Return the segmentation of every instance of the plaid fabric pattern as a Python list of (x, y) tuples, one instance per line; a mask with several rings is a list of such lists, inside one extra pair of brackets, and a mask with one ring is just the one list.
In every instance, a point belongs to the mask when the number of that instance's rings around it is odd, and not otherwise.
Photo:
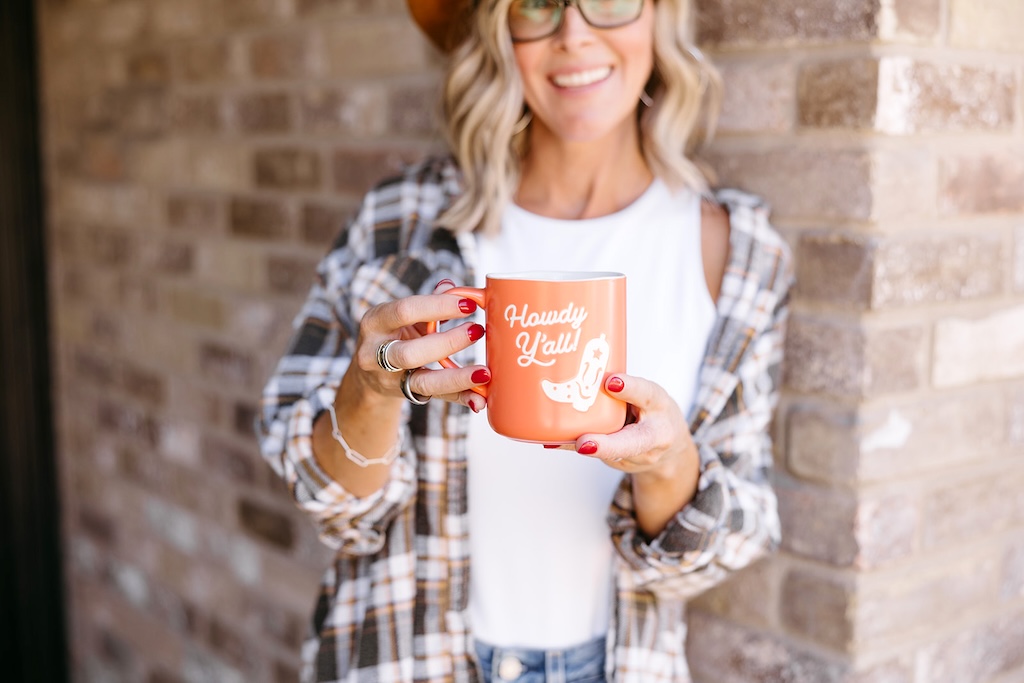
[[(450, 159), (432, 159), (369, 192), (360, 212), (320, 263), (315, 284), (295, 321), (294, 338), (265, 387), (257, 429), (263, 457), (287, 482), (298, 505), (313, 519), (324, 542), (338, 551), (324, 577), (313, 617), (312, 634), (304, 647), (303, 681), (359, 683), (477, 682), (470, 628), (466, 620), (469, 583), (465, 439), (468, 427), (468, 409), (437, 400), (421, 407), (406, 405), (401, 456), (391, 465), (390, 480), (380, 491), (361, 499), (349, 494), (319, 468), (311, 449), (312, 422), (334, 396), (353, 353), (360, 317), (374, 305), (418, 293), (429, 293), (440, 278), (473, 282), (474, 240), (471, 234), (456, 235), (432, 223), (459, 191), (459, 174)], [(768, 208), (756, 197), (729, 189), (716, 195), (731, 213), (731, 252), (717, 307), (718, 317), (707, 350), (690, 427), (703, 464), (697, 495), (654, 540), (642, 537), (634, 519), (629, 476), (624, 477), (608, 513), (610, 537), (617, 550), (615, 603), (607, 643), (608, 679), (620, 683), (689, 682), (685, 653), (685, 601), (774, 548), (780, 535), (775, 498), (770, 486), (771, 446), (767, 428), (776, 402), (791, 270), (788, 249), (768, 223)]]

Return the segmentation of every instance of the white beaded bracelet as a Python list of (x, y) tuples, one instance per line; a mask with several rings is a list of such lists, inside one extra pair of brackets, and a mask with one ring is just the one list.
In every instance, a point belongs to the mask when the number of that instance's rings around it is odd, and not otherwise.
[(390, 450), (383, 456), (379, 458), (368, 458), (350, 447), (343, 437), (338, 424), (336, 412), (333, 403), (328, 403), (326, 409), (330, 417), (332, 425), (332, 436), (343, 448), (348, 459), (360, 467), (364, 468), (373, 465), (391, 465), (401, 452), (401, 428), (399, 429), (398, 440)]

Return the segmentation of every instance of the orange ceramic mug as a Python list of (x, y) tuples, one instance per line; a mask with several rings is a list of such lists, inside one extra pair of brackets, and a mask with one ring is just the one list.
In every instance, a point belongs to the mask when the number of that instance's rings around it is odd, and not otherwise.
[[(627, 405), (603, 390), (604, 379), (611, 373), (625, 373), (626, 347), (626, 278), (620, 273), (538, 271), (487, 275), (485, 288), (455, 287), (445, 293), (471, 299), (486, 312), (486, 363), (493, 377), (488, 384), (472, 389), (487, 398), (489, 423), (497, 433), (521, 441), (549, 444), (573, 443), (583, 433), (611, 433), (623, 428)], [(440, 364), (446, 367), (459, 367), (447, 357)]]

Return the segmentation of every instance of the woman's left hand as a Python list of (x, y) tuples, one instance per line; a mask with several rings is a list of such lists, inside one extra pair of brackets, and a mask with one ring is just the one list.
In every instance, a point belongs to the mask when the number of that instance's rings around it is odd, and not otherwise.
[(604, 389), (611, 395), (627, 403), (627, 423), (620, 431), (610, 434), (584, 434), (577, 439), (574, 448), (580, 454), (600, 459), (615, 468), (630, 473), (673, 474), (678, 472), (686, 460), (695, 460), (695, 448), (685, 419), (678, 405), (660, 385), (645, 379), (617, 373), (606, 379)]
[(684, 416), (678, 405), (660, 385), (642, 378), (616, 373), (605, 380), (604, 390), (628, 404), (627, 423), (621, 430), (611, 434), (584, 434), (577, 439), (574, 447), (579, 454), (600, 459), (613, 468), (631, 474), (636, 518), (640, 528), (650, 539), (656, 536), (676, 513), (692, 499), (696, 492), (700, 471), (699, 456)]

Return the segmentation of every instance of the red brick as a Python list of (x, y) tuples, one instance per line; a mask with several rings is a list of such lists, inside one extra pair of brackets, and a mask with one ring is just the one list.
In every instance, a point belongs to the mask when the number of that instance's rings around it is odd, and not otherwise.
[[(945, 683), (953, 680), (959, 683), (988, 683), (992, 681), (1008, 681), (1019, 680), (1024, 671), (1024, 648), (1020, 647), (1024, 640), (1024, 611), (1019, 610), (1014, 614), (1007, 615), (949, 637), (924, 649), (921, 658), (921, 670), (923, 674), (918, 680), (922, 683)], [(1003, 678), (998, 678), (1006, 674), (1016, 674)]]
[(711, 44), (750, 45), (867, 41), (877, 34), (876, 15), (877, 4), (871, 0), (806, 0), (790, 3), (765, 3), (758, 0), (697, 0), (698, 40)]
[[(201, 440), (202, 460), (205, 466), (209, 467), (211, 473), (228, 480), (248, 485), (256, 485), (262, 482), (263, 470), (265, 466), (254, 454), (251, 449), (243, 449), (224, 439), (208, 435)], [(250, 423), (249, 435), (254, 432)]]
[(257, 186), (276, 189), (317, 189), (322, 181), (321, 158), (317, 151), (297, 148), (260, 149), (254, 153), (254, 177)]
[(440, 85), (432, 81), (426, 83), (393, 88), (388, 96), (388, 128), (394, 132), (415, 135), (427, 135), (434, 134), (441, 130), (441, 114)]
[(280, 239), (290, 234), (291, 218), (287, 206), (276, 200), (238, 197), (231, 200), (229, 206), (229, 225), (231, 233), (238, 236), (259, 239)]
[(347, 78), (365, 78), (423, 71), (433, 63), (438, 65), (436, 52), (412, 22), (395, 22), (388, 18), (363, 20), (358, 22), (333, 22), (327, 25), (324, 36), (327, 72), (333, 76)]
[(785, 384), (798, 392), (821, 393), (837, 396), (874, 396), (888, 393), (907, 391), (923, 386), (926, 380), (926, 334), (918, 327), (863, 329), (843, 323), (793, 316), (787, 333), (784, 372)]
[(323, 204), (307, 204), (302, 208), (301, 227), (300, 231), (305, 242), (319, 246), (326, 247), (340, 237), (345, 230), (347, 222), (353, 213), (351, 209)]
[(337, 132), (359, 138), (385, 134), (387, 121), (380, 113), (387, 108), (387, 98), (382, 88), (371, 85), (340, 88), (318, 86), (310, 87), (303, 91), (300, 97), (300, 106), (303, 130), (314, 132)]
[(205, 377), (214, 381), (221, 381), (242, 388), (252, 386), (254, 381), (253, 362), (250, 356), (235, 349), (226, 347), (213, 341), (200, 344), (199, 355), (200, 369)]
[[(789, 683), (847, 683), (852, 667), (845, 662), (822, 655), (819, 649), (801, 648), (784, 635), (765, 632), (727, 621), (700, 611), (687, 613), (687, 659), (695, 681), (702, 683), (750, 683), (754, 681), (785, 681)], [(912, 679), (898, 679), (900, 683), (911, 683)]]
[(212, 133), (222, 129), (224, 116), (219, 96), (207, 94), (176, 96), (172, 102), (171, 123), (175, 129), (188, 132)]
[(180, 63), (180, 73), (183, 79), (190, 82), (215, 82), (227, 79), (233, 72), (231, 49), (228, 40), (200, 41), (186, 43), (180, 49), (179, 59)]
[(855, 600), (853, 588), (846, 582), (823, 573), (794, 569), (789, 572), (783, 581), (780, 605), (780, 614), (783, 625), (798, 636), (833, 649), (842, 651), (851, 649), (853, 636), (853, 626), (849, 617)]
[(1024, 470), (1018, 466), (1015, 471), (1001, 472), (996, 475), (975, 475), (965, 474), (956, 484), (928, 493), (924, 506), (922, 542), (926, 549), (946, 548), (997, 535), (1011, 525), (1024, 523), (1024, 502), (1020, 501), (1020, 493), (1024, 488)]
[(234, 116), (236, 124), (242, 132), (280, 132), (289, 130), (292, 125), (292, 105), (289, 96), (283, 93), (254, 93), (238, 97), (234, 104)]
[(126, 70), (128, 81), (135, 84), (154, 85), (167, 84), (171, 79), (171, 73), (170, 60), (164, 52), (155, 50), (143, 49), (129, 56), (126, 60)]
[(802, 126), (821, 128), (832, 127), (855, 129), (869, 129), (873, 127), (878, 104), (879, 68), (877, 59), (852, 59), (850, 60), (813, 63), (802, 68), (799, 73), (798, 89), (799, 121)]
[(897, 574), (889, 576), (875, 572), (869, 581), (862, 584), (859, 591), (855, 620), (855, 631), (863, 649), (891, 642), (893, 638), (919, 638), (933, 631), (935, 624), (954, 625), (967, 611), (974, 611), (987, 605), (995, 607), (993, 587), (996, 583), (996, 564), (985, 557), (971, 556), (946, 560), (910, 574), (894, 569)]
[(251, 41), (248, 48), (249, 64), (251, 74), (260, 79), (303, 78), (314, 74), (319, 70), (321, 58), (318, 54), (319, 43), (315, 40), (315, 34), (303, 33), (289, 33), (258, 36)]
[(794, 124), (793, 120), (796, 109), (796, 69), (793, 64), (787, 61), (779, 63), (761, 59), (752, 63), (745, 60), (733, 61), (721, 61), (718, 65), (723, 83), (723, 100), (717, 129), (723, 134), (736, 133), (771, 132), (780, 133), (790, 130)]
[[(892, 5), (890, 18), (891, 24), (886, 32), (889, 37), (903, 38), (910, 37), (921, 39), (933, 39), (937, 37), (941, 28), (943, 9), (941, 0), (896, 0)], [(884, 4), (881, 10), (885, 17), (886, 8)]]
[(807, 300), (826, 301), (834, 305), (846, 305), (860, 309), (867, 308), (871, 301), (875, 267), (874, 261), (878, 246), (878, 239), (859, 235), (831, 232), (827, 234), (809, 233), (801, 235), (797, 250), (797, 285), (800, 296)]
[(853, 533), (858, 504), (853, 495), (844, 490), (795, 481), (777, 473), (776, 486), (782, 530), (782, 547), (790, 552), (837, 566), (850, 566), (856, 561), (858, 550)]
[(876, 254), (871, 303), (874, 309), (899, 307), (986, 298), (1000, 295), (1004, 288), (1004, 269), (998, 265), (1008, 261), (1001, 236), (978, 234), (887, 240), (881, 243)]
[(292, 523), (290, 518), (254, 500), (243, 499), (238, 502), (237, 512), (239, 523), (246, 532), (257, 539), (283, 550), (290, 550), (294, 544), (294, 536)]
[(899, 57), (881, 59), (879, 81), (878, 129), (895, 134), (930, 132), (979, 130), (986, 131), (1006, 131), (1012, 128), (1017, 94), (1015, 74), (1007, 68), (921, 62)]
[[(762, 195), (772, 204), (774, 220), (782, 222), (793, 220), (867, 220), (872, 214), (872, 160), (868, 152), (858, 149), (804, 148), (786, 145), (755, 151), (731, 148), (735, 143), (714, 145), (707, 155), (723, 186), (739, 187)], [(814, 192), (808, 192), (808, 179), (815, 179)]]
[(940, 209), (946, 214), (996, 213), (1001, 212), (1024, 212), (1024, 150), (1012, 150), (1008, 152), (953, 156), (942, 159), (940, 163)]
[(222, 0), (221, 4), (225, 25), (235, 28), (249, 26), (263, 25), (275, 23), (289, 15), (292, 3), (279, 0)]
[(334, 188), (341, 192), (360, 196), (384, 178), (398, 174), (403, 166), (421, 157), (422, 151), (408, 148), (382, 150), (378, 148), (370, 151), (350, 149), (336, 151), (333, 156)]
[(180, 193), (170, 195), (167, 200), (166, 215), (168, 225), (177, 230), (192, 232), (198, 232), (209, 235), (219, 232), (222, 220), (221, 201), (215, 197), (201, 194)]
[(267, 281), (271, 290), (284, 293), (299, 294), (306, 293), (313, 282), (317, 259), (273, 255), (268, 258), (267, 269)]
[(854, 533), (858, 549), (855, 565), (858, 569), (873, 569), (910, 558), (919, 548), (918, 540), (922, 523), (922, 513), (915, 498), (907, 495), (895, 494), (887, 496), (864, 499), (859, 502), (854, 525)]

